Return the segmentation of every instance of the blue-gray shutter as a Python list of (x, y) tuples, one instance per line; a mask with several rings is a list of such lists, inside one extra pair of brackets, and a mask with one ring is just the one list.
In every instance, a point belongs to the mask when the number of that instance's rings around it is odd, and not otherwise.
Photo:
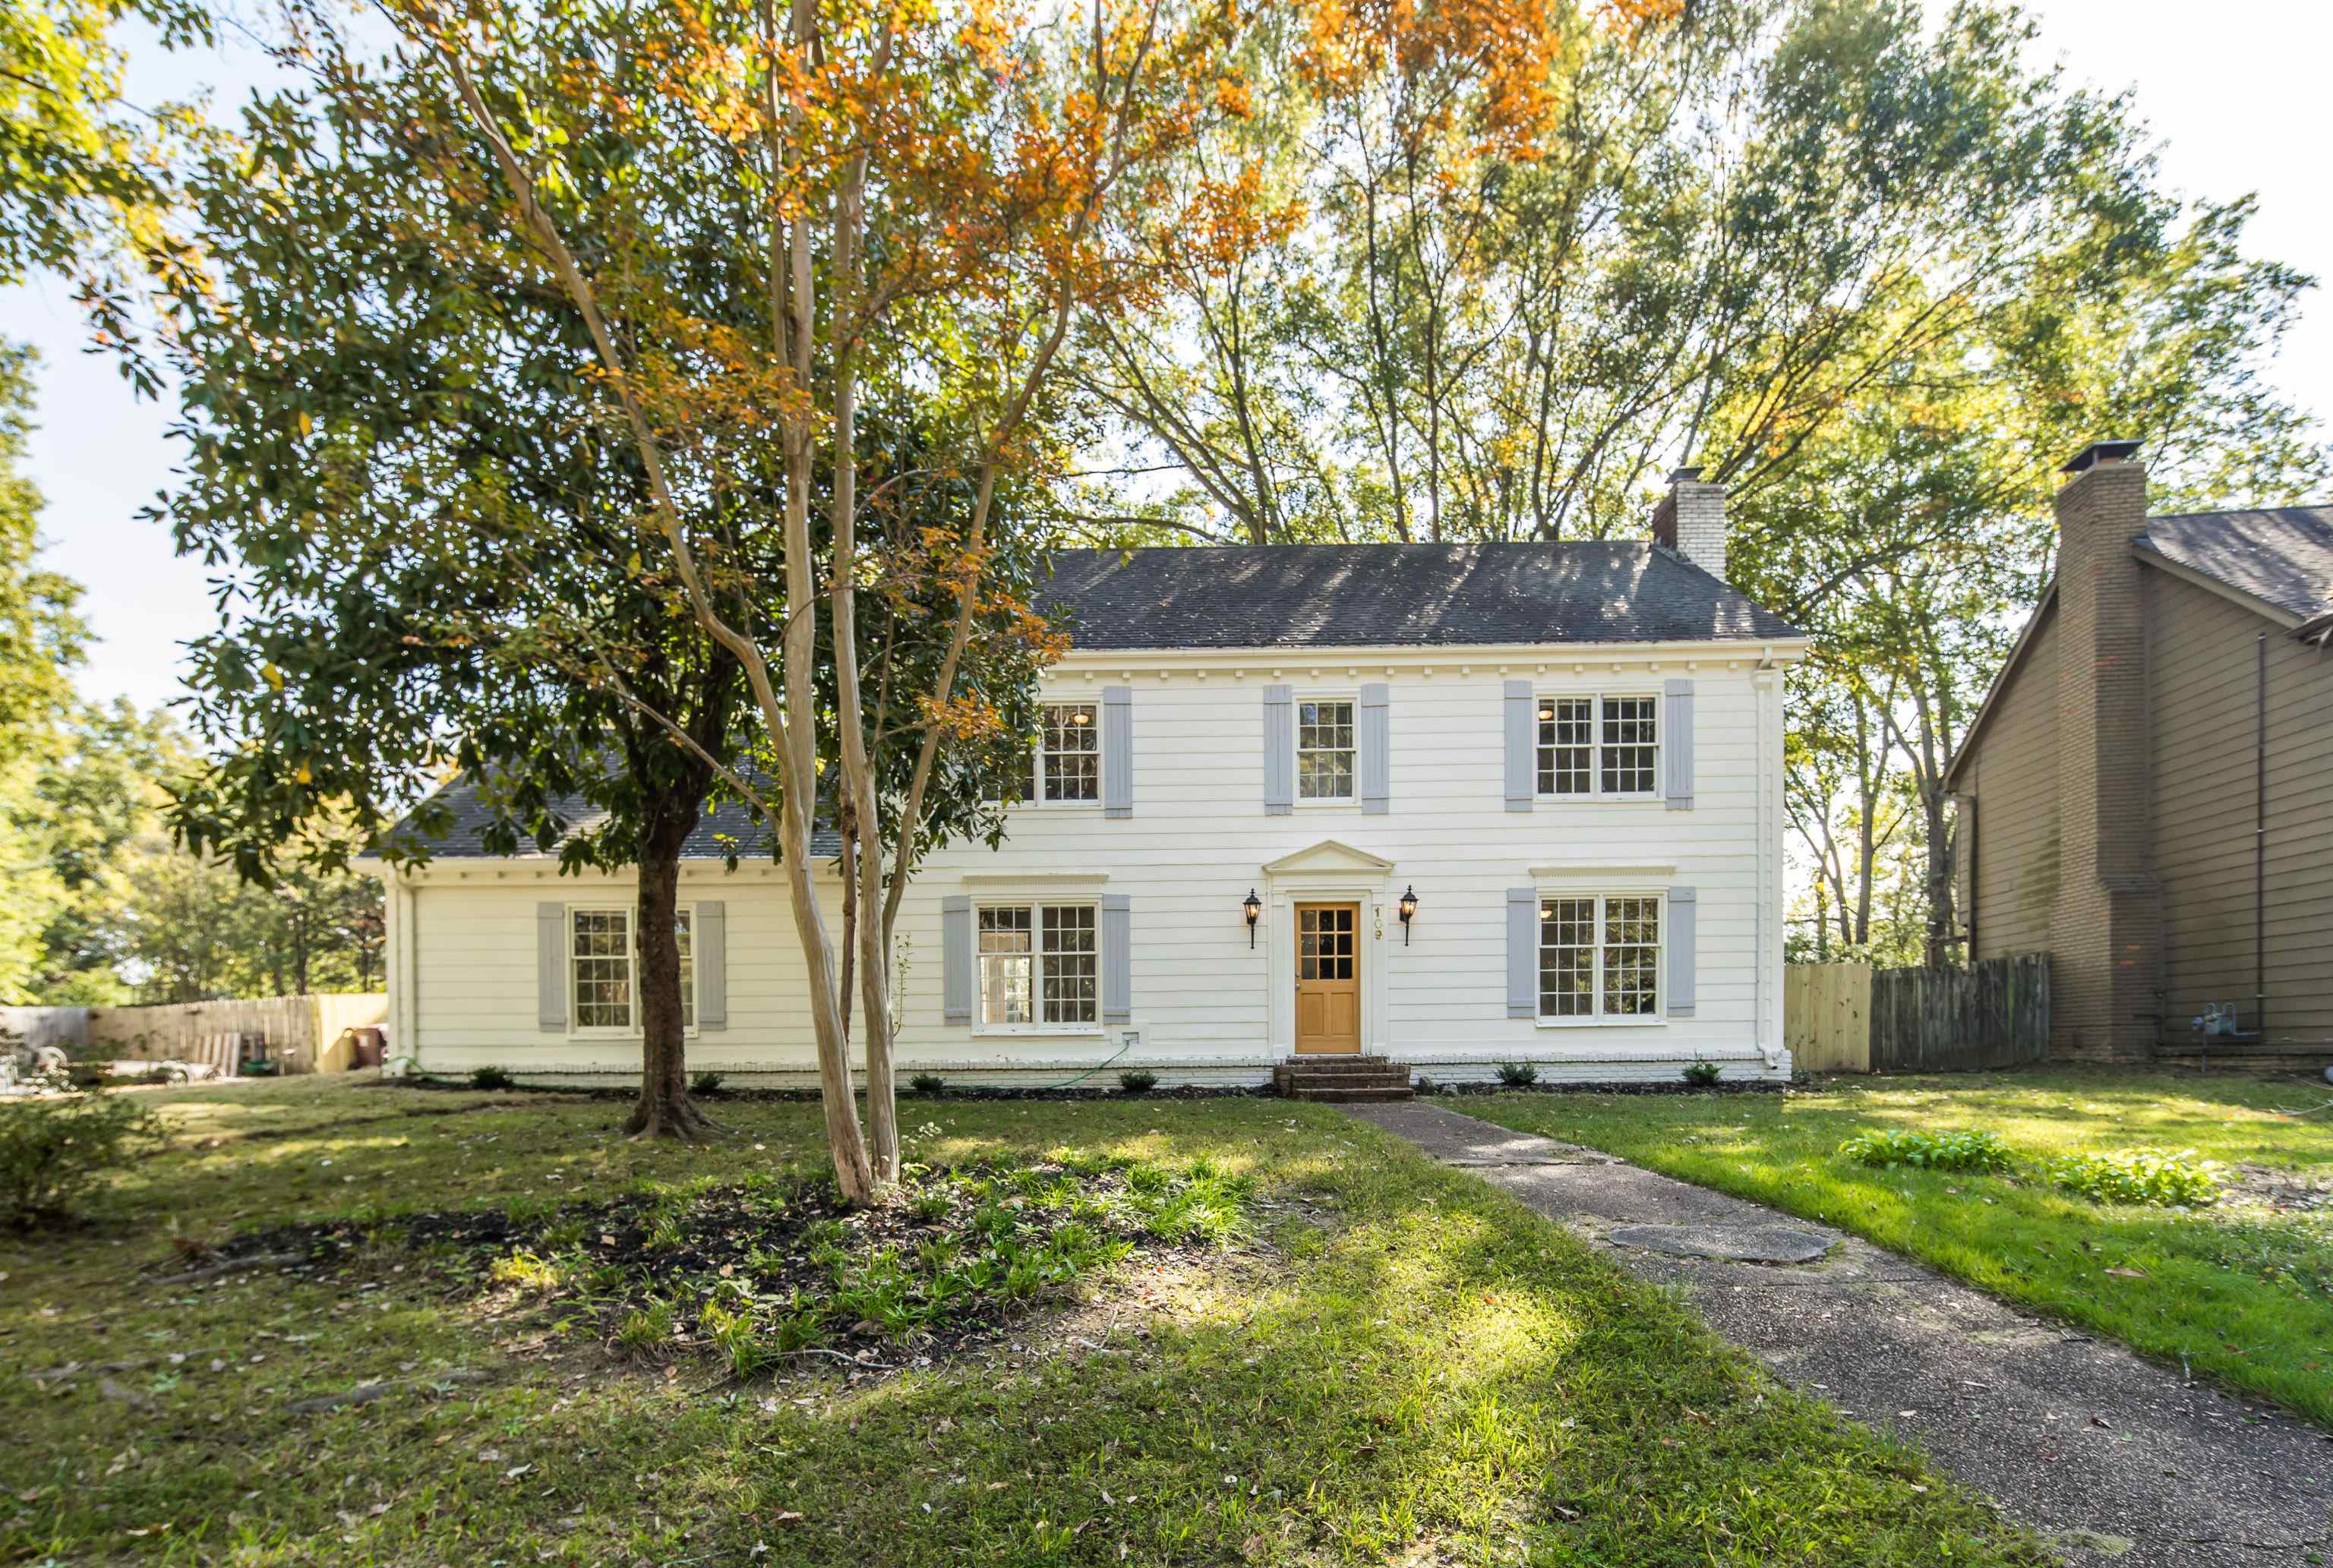
[(696, 1020), (700, 1031), (712, 1032), (725, 1031), (727, 1025), (725, 952), (725, 903), (722, 901), (700, 901), (693, 907), (691, 932), (693, 966), (696, 989)]
[(1267, 685), (1263, 693), (1263, 808), (1265, 815), (1292, 815), (1294, 794), (1294, 739), (1292, 690), (1288, 684)]
[(969, 1024), (973, 1021), (975, 984), (972, 909), (969, 895), (951, 895), (942, 898), (943, 1009), (945, 1024)]
[(1667, 968), (1668, 997), (1665, 1013), (1670, 1018), (1688, 1018), (1695, 1015), (1697, 917), (1697, 891), (1692, 887), (1673, 886), (1667, 890)]
[(1389, 686), (1383, 682), (1361, 685), (1358, 715), (1359, 783), (1362, 813), (1368, 815), (1389, 814)]
[(562, 903), (540, 903), (537, 906), (538, 944), (538, 1025), (541, 1032), (564, 1034), (568, 1028), (568, 946), (566, 912)]
[(1102, 764), (1104, 809), (1106, 817), (1130, 817), (1133, 814), (1133, 760), (1131, 730), (1131, 687), (1122, 685), (1105, 687), (1102, 693)]
[(1666, 681), (1661, 737), (1665, 761), (1664, 793), (1668, 809), (1693, 809), (1695, 802), (1694, 721), (1695, 717), (1694, 681), (1674, 677)]
[(1535, 886), (1507, 889), (1507, 1011), (1510, 1018), (1536, 1018), (1538, 1011), (1538, 894)]
[(1104, 894), (1101, 900), (1100, 919), (1101, 1018), (1105, 1024), (1130, 1023), (1131, 1003), (1130, 937), (1130, 898), (1123, 894)]
[(1505, 804), (1507, 811), (1530, 811), (1533, 808), (1536, 771), (1536, 723), (1532, 684), (1528, 679), (1510, 679), (1505, 683), (1503, 705)]

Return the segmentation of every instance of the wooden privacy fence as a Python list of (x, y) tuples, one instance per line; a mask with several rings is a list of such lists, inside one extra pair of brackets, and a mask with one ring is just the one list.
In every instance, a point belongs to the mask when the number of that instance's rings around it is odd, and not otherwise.
[(1784, 994), (1785, 1036), (1796, 1065), (1810, 1071), (1929, 1072), (1996, 1069), (2036, 1063), (2047, 1058), (2050, 1026), (2050, 965), (2047, 954), (2026, 954), (1981, 961), (1970, 970), (1878, 970), (1858, 964), (1794, 965), (1786, 970)]
[(264, 1041), (266, 1054), (291, 1073), (339, 1065), (329, 1055), (345, 1030), (382, 1024), (388, 1013), (384, 993), (320, 993), (291, 997), (89, 1010), (87, 1053), (92, 1056), (129, 1060), (170, 1060), (209, 1063), (232, 1076), (238, 1042)]

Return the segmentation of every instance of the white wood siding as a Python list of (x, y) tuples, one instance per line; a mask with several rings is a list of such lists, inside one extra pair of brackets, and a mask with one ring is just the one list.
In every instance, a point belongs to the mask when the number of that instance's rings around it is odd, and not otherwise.
[[(1696, 1054), (1760, 1076), (1788, 1072), (1780, 1030), (1780, 681), (1757, 668), (1762, 649), (1721, 646), (1652, 660), (1610, 649), (1504, 650), (1482, 662), (1426, 664), (1419, 651), (1342, 654), (1337, 665), (1265, 662), (1280, 655), (1076, 655), (1048, 682), (1049, 696), (1097, 700), (1105, 683), (1133, 686), (1134, 814), (1118, 820), (1093, 806), (1017, 808), (1004, 849), (951, 849), (926, 861), (902, 910), (898, 933), (907, 1002), (898, 1054), (903, 1070), (999, 1074), (999, 1081), (1049, 1082), (1113, 1058), (1194, 1080), (1257, 1082), (1290, 1049), (1293, 899), (1348, 895), (1362, 905), (1363, 1047), (1448, 1080), (1486, 1076), (1501, 1060), (1533, 1059), (1545, 1076), (1667, 1077)], [(518, 1072), (621, 1074), (637, 1070), (637, 1044), (537, 1031), (534, 904), (629, 899), (627, 879), (556, 877), (543, 860), (447, 860), (398, 881), (411, 894), (390, 929), (398, 1047), (435, 1072), (493, 1063)], [(1658, 1023), (1553, 1028), (1506, 1017), (1504, 893), (1546, 871), (1584, 892), (1599, 885), (1598, 867), (1624, 887), (1692, 886), (1699, 896), (1696, 1016)], [(1078, 1036), (1002, 1037), (942, 1022), (941, 898), (1020, 895), (1011, 879), (1051, 879), (1069, 896), (1127, 895), (1132, 903), (1132, 1019)], [(1538, 801), (1529, 813), (1505, 808), (1502, 719), (1503, 679), (1530, 674), (1539, 693), (1660, 691), (1666, 676), (1695, 680), (1695, 806), (1672, 812), (1660, 801)], [(803, 1078), (815, 1066), (797, 940), (781, 882), (771, 866), (686, 868), (682, 896), (726, 900), (729, 1028), (691, 1042), (693, 1066)], [(1349, 696), (1375, 679), (1390, 683), (1390, 811), (1367, 816), (1356, 801), (1263, 813), (1263, 687), (1285, 683), (1296, 695)], [(1253, 951), (1239, 905), (1253, 886), (1267, 905)], [(1421, 905), (1407, 947), (1393, 904), (1411, 885)], [(1309, 865), (1267, 869), (1330, 840), (1361, 854), (1325, 850)], [(830, 938), (839, 940), (839, 897), (829, 897)]]

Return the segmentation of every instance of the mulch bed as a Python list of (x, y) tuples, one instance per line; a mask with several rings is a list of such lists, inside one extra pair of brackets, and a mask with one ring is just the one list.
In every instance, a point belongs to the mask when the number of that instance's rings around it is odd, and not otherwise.
[[(641, 1307), (659, 1300), (671, 1305), (678, 1328), (669, 1348), (686, 1351), (710, 1343), (697, 1320), (703, 1304), (714, 1300), (762, 1322), (831, 1302), (842, 1271), (891, 1251), (912, 1270), (927, 1244), (954, 1242), (967, 1256), (1002, 1243), (1015, 1259), (1043, 1249), (1072, 1223), (1146, 1254), (1199, 1250), (1195, 1245), (1151, 1234), (1133, 1209), (1104, 1221), (1058, 1200), (1064, 1182), (1075, 1182), (1078, 1196), (1104, 1200), (1128, 1192), (1125, 1172), (1044, 1166), (935, 1168), (912, 1173), (895, 1200), (866, 1210), (847, 1208), (830, 1178), (753, 1179), (676, 1191), (636, 1192), (537, 1209), (485, 1208), (411, 1212), (379, 1218), (289, 1223), (239, 1234), (214, 1248), (187, 1250), (155, 1285), (189, 1288), (264, 1271), (298, 1279), (361, 1273), (384, 1284), (383, 1245), (442, 1259), (441, 1272), (481, 1295), (511, 1287), (495, 1277), (494, 1266), (522, 1255), (557, 1262), (563, 1280), (538, 1296), (610, 1337)], [(907, 1332), (831, 1314), (806, 1354), (838, 1354), (864, 1365), (877, 1346), (940, 1356), (983, 1338), (1033, 1305), (1031, 1297), (973, 1291), (950, 1297), (945, 1312)], [(1033, 1173), (1054, 1182), (1054, 1201), (1032, 1201), (1007, 1189)]]

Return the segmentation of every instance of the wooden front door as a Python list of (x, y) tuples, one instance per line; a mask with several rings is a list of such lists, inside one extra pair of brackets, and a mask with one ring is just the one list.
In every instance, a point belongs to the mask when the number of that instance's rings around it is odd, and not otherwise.
[(1360, 1048), (1360, 987), (1358, 968), (1358, 904), (1301, 904), (1295, 906), (1297, 937), (1295, 1050), (1301, 1054), (1329, 1053), (1357, 1054)]

